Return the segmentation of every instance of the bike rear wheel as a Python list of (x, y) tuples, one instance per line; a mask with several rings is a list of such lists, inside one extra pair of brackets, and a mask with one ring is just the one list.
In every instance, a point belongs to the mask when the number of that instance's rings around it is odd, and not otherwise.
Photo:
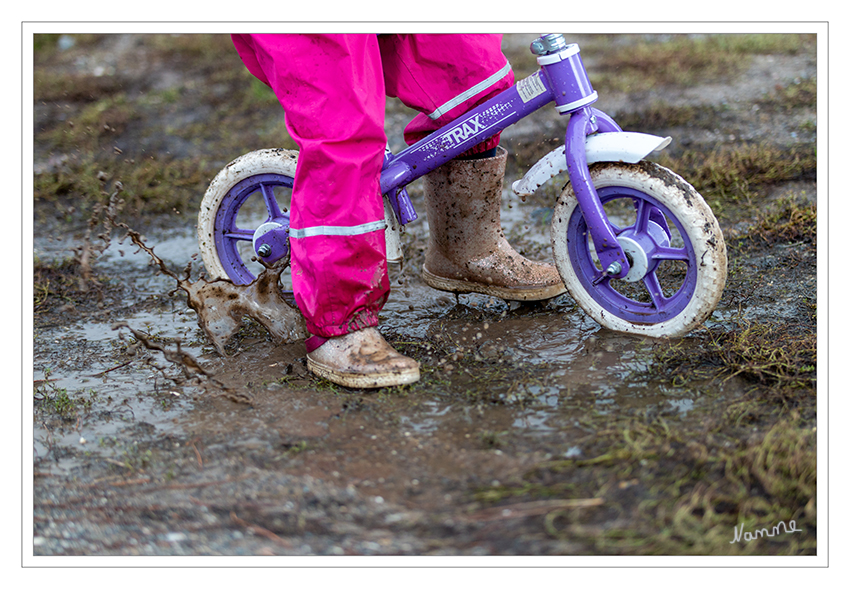
[(551, 229), (551, 237), (556, 265), (568, 291), (580, 307), (602, 326), (617, 331), (660, 338), (682, 336), (701, 324), (709, 317), (719, 302), (725, 285), (727, 264), (725, 241), (715, 217), (699, 193), (680, 177), (667, 169), (650, 162), (635, 164), (601, 163), (591, 166), (589, 173), (618, 240), (628, 257), (631, 270), (624, 279), (614, 279), (606, 275), (597, 258), (592, 239), (572, 187), (566, 186), (555, 207)]
[[(250, 284), (264, 268), (258, 261), (255, 236), (262, 236), (261, 227), (271, 227), (277, 230), (289, 231), (289, 210), (298, 152), (281, 149), (266, 149), (248, 153), (236, 159), (222, 169), (207, 189), (200, 208), (197, 227), (200, 250), (206, 271), (213, 279), (227, 279), (236, 284)], [(281, 277), (281, 289), (285, 292), (292, 291), (290, 275), (288, 269)]]

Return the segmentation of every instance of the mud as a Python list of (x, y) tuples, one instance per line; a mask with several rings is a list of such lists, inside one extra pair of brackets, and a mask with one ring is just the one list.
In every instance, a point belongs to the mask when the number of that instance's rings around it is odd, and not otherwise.
[[(566, 294), (542, 303), (510, 303), (483, 295), (453, 295), (430, 289), (420, 277), (427, 241), (427, 218), (408, 225), (402, 236), (405, 264), (390, 268), (393, 291), (381, 317), (381, 331), (396, 348), (422, 362), (422, 380), (414, 385), (374, 391), (345, 390), (308, 374), (298, 327), (263, 322), (270, 305), (288, 314), (291, 308), (277, 293), (275, 272), (253, 292), (202, 279), (194, 223), (204, 184), (197, 184), (196, 199), (168, 216), (73, 206), (73, 195), (35, 204), (33, 382), (32, 475), (32, 555), (328, 555), (816, 554), (815, 375), (805, 371), (790, 389), (768, 375), (756, 380), (744, 368), (718, 373), (706, 368), (697, 379), (677, 373), (665, 363), (674, 350), (710, 351), (719, 334), (734, 335), (756, 322), (814, 334), (817, 320), (816, 243), (811, 234), (788, 234), (773, 243), (764, 238), (764, 211), (809, 210), (816, 216), (817, 189), (809, 170), (800, 177), (763, 187), (757, 204), (702, 191), (717, 213), (729, 247), (729, 281), (721, 304), (703, 328), (677, 342), (662, 342), (600, 329)], [(210, 70), (169, 56), (167, 45), (121, 34), (93, 40), (75, 62), (72, 49), (51, 51), (35, 66), (45, 77), (77, 68), (85, 79), (103, 79), (92, 68), (113, 72), (115, 84), (94, 84), (85, 96), (36, 97), (35, 174), (59, 173), (69, 159), (38, 134), (62, 111), (71, 119), (84, 102), (123, 88), (174, 89), (177, 98), (161, 111), (145, 110), (113, 138), (127, 158), (169, 155), (211, 161), (206, 181), (240, 153), (265, 147), (258, 136), (237, 140), (181, 139), (175, 131), (202, 113), (240, 103), (247, 84), (210, 83)], [(670, 106), (723, 106), (712, 127), (681, 125), (636, 129), (674, 137), (673, 157), (686, 149), (709, 152), (732, 136), (785, 149), (815, 142), (813, 106), (764, 112), (752, 106), (796, 80), (816, 78), (815, 49), (808, 45), (798, 53), (756, 55), (747, 70), (685, 88), (671, 85), (633, 92), (602, 92), (598, 107), (614, 116), (638, 116), (662, 99)], [(522, 254), (548, 259), (548, 228), (556, 192), (520, 199), (506, 189), (501, 213), (506, 235)], [(542, 114), (504, 131), (502, 143), (510, 153), (505, 186), (556, 144), (563, 124), (556, 115)], [(736, 526), (755, 527), (792, 519), (803, 532), (765, 541), (730, 544)], [(774, 440), (793, 440), (794, 451), (781, 454), (795, 468), (770, 468), (756, 460)], [(595, 65), (604, 71), (606, 37), (578, 38), (592, 80)], [(397, 149), (408, 110), (390, 100), (387, 121), (389, 143)], [(237, 303), (198, 325), (210, 287)], [(528, 38), (506, 37), (505, 48), (521, 79)], [(118, 226), (100, 245), (90, 228), (112, 215)], [(263, 126), (283, 117), (273, 104), (263, 107)], [(421, 217), (426, 210), (419, 185), (409, 190)], [(114, 180), (100, 179), (103, 195), (111, 193)], [(242, 67), (234, 55), (217, 67)], [(639, 43), (640, 37), (622, 37), (617, 43)]]
[(121, 223), (118, 227), (127, 229), (127, 234), (133, 244), (150, 256), (151, 262), (158, 266), (162, 273), (174, 279), (179, 290), (185, 293), (188, 306), (196, 312), (199, 326), (220, 355), (226, 355), (225, 346), (241, 328), (245, 318), (252, 319), (266, 330), (275, 344), (295, 343), (309, 336), (302, 316), (292, 301), (288, 301), (279, 287), (281, 276), (289, 267), (289, 257), (283, 258), (273, 265), (265, 267), (256, 280), (247, 285), (237, 285), (227, 280), (202, 277), (194, 281), (190, 280), (191, 262), (187, 267), (183, 277), (179, 277), (143, 241), (140, 234)]

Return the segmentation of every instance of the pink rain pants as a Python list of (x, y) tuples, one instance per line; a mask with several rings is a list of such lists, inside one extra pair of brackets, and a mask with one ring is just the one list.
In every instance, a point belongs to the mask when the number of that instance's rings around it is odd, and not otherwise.
[[(376, 35), (372, 34), (304, 35), (233, 35), (233, 41), (241, 58), (251, 73), (271, 87), (284, 109), (287, 129), (300, 150), (292, 196), (291, 221), (291, 262), (294, 296), (312, 334), (328, 338), (378, 324), (378, 314), (389, 294), (384, 231), (384, 210), (378, 182), (387, 140), (384, 132), (385, 96), (396, 97), (419, 113), (405, 129), (404, 140), (411, 144), (512, 85), (514, 76), (501, 47), (501, 35)], [(473, 154), (497, 146), (498, 135), (470, 150)]]

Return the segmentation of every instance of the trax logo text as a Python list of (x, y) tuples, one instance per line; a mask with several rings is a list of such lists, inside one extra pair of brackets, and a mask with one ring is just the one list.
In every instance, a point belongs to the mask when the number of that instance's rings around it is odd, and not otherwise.
[(447, 133), (445, 137), (447, 140), (456, 145), (464, 141), (476, 133), (485, 129), (485, 126), (480, 121), (480, 115), (477, 115), (461, 126)]

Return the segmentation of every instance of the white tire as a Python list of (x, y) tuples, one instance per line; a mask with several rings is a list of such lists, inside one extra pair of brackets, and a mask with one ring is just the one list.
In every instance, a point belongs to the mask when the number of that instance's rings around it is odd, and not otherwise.
[[(264, 149), (245, 154), (237, 158), (223, 168), (211, 182), (203, 198), (199, 212), (197, 229), (200, 252), (206, 269), (211, 278), (233, 280), (225, 267), (228, 262), (216, 246), (216, 218), (222, 206), (232, 189), (245, 179), (262, 174), (276, 174), (294, 178), (299, 152), (282, 149)], [(288, 198), (278, 204), (285, 210), (291, 204)], [(248, 270), (256, 275), (259, 267)], [(250, 264), (245, 259), (245, 267)], [(257, 215), (263, 214), (258, 210)]]
[[(274, 174), (294, 179), (298, 158), (298, 152), (284, 149), (265, 149), (248, 153), (236, 159), (223, 168), (211, 182), (202, 201), (199, 213), (197, 228), (199, 247), (205, 267), (211, 278), (233, 280), (240, 277), (244, 283), (246, 276), (242, 270), (233, 267), (235, 263), (233, 252), (229, 253), (230, 263), (227, 255), (216, 246), (216, 219), (222, 206), (227, 206), (226, 201), (232, 189), (248, 178), (264, 174)], [(385, 233), (388, 261), (399, 263), (404, 255), (401, 248), (399, 226), (388, 200), (384, 198), (385, 217), (387, 228)], [(253, 253), (248, 247), (246, 242), (241, 262), (245, 269), (255, 277), (262, 269), (261, 264), (249, 262)], [(279, 204), (285, 212), (291, 205), (291, 191), (285, 190), (276, 195)], [(254, 222), (258, 228), (263, 221), (256, 216)]]
[[(672, 292), (668, 298), (651, 291), (641, 278), (628, 285), (625, 281), (607, 278), (600, 280), (601, 268), (597, 265), (593, 271), (589, 261), (595, 256), (591, 240), (581, 230), (583, 221), (576, 197), (571, 185), (565, 187), (554, 210), (551, 232), (555, 263), (567, 289), (578, 305), (600, 325), (616, 331), (658, 338), (680, 337), (703, 323), (719, 303), (726, 281), (727, 261), (725, 244), (721, 230), (713, 214), (699, 193), (679, 176), (649, 161), (636, 164), (601, 163), (591, 166), (590, 171), (594, 187), (607, 199), (606, 212), (614, 224), (618, 224), (608, 209), (623, 204), (620, 208), (626, 216), (637, 192), (646, 196), (637, 198), (653, 205), (664, 214), (671, 246), (689, 254), (686, 261), (663, 260), (657, 267), (658, 273), (666, 272), (663, 280), (670, 281)], [(654, 270), (649, 270), (646, 280), (661, 283)], [(678, 270), (666, 271), (667, 265), (679, 264)], [(630, 226), (627, 218), (619, 226), (624, 229)], [(657, 235), (661, 224), (655, 221), (654, 227)], [(675, 286), (680, 274), (683, 286)], [(596, 284), (590, 279), (595, 272)], [(660, 291), (668, 288), (665, 282)]]

